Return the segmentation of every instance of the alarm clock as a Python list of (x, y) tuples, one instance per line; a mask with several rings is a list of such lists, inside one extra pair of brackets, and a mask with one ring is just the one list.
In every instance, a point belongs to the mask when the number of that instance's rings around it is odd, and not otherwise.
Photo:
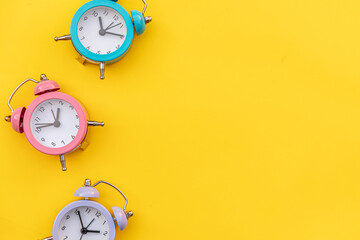
[[(104, 126), (104, 122), (89, 121), (87, 111), (76, 99), (69, 95), (58, 91), (60, 88), (57, 82), (48, 79), (45, 74), (42, 74), (39, 81), (32, 79), (27, 79), (20, 84), (11, 94), (8, 101), (8, 105), (13, 115), (5, 116), (5, 120), (11, 123), (12, 128), (19, 133), (24, 133), (27, 139), (33, 147), (43, 153), (51, 155), (59, 155), (63, 171), (66, 171), (65, 154), (69, 153), (77, 149), (81, 146), (85, 148), (87, 144), (83, 142), (87, 133), (88, 126)], [(27, 82), (36, 82), (34, 93), (37, 97), (33, 100), (27, 108), (23, 107), (19, 107), (14, 110), (11, 105), (11, 101), (17, 90)]]
[(143, 0), (144, 6), (142, 13), (136, 10), (131, 11), (132, 18), (123, 7), (116, 3), (117, 0), (94, 0), (86, 3), (77, 10), (71, 22), (70, 29), (70, 34), (59, 37), (55, 37), (55, 41), (62, 40), (71, 40), (76, 51), (80, 54), (81, 63), (87, 62), (86, 61), (100, 65), (100, 79), (104, 79), (105, 64), (111, 64), (121, 59), (127, 52), (133, 40), (134, 32), (134, 28), (137, 35), (143, 34), (145, 28), (145, 24), (149, 23), (152, 19), (148, 16), (144, 16), (147, 5), (145, 0)]
[[(134, 215), (131, 211), (126, 211), (128, 201), (126, 197), (120, 189), (108, 182), (104, 181), (99, 181), (92, 185), (90, 179), (85, 179), (85, 185), (76, 190), (75, 195), (84, 199), (72, 202), (64, 207), (58, 214), (55, 219), (52, 230), (52, 236), (42, 240), (79, 240), (77, 239), (86, 240), (114, 240), (115, 238), (116, 229), (115, 222), (116, 222), (120, 230), (124, 230), (127, 225), (128, 218)], [(125, 200), (124, 208), (116, 207), (112, 207), (114, 218), (111, 214), (104, 206), (97, 202), (90, 200), (90, 198), (99, 198), (99, 192), (95, 187), (101, 183), (107, 184), (112, 187), (120, 193)]]

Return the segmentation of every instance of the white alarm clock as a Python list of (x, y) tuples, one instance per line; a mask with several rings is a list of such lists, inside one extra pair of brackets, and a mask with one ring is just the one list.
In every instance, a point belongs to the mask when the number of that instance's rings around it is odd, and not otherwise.
[[(124, 230), (127, 225), (128, 218), (134, 214), (130, 211), (126, 211), (128, 201), (125, 195), (117, 187), (106, 181), (99, 181), (92, 185), (89, 179), (86, 179), (84, 186), (76, 190), (75, 196), (85, 198), (82, 200), (75, 201), (65, 206), (58, 214), (53, 225), (52, 234), (54, 235), (42, 240), (114, 240), (116, 231), (115, 222), (116, 222), (120, 230)], [(99, 192), (95, 187), (101, 183), (106, 184), (114, 188), (122, 195), (125, 200), (124, 208), (116, 207), (112, 207), (114, 218), (104, 206), (97, 202), (92, 201), (88, 198), (99, 198)]]

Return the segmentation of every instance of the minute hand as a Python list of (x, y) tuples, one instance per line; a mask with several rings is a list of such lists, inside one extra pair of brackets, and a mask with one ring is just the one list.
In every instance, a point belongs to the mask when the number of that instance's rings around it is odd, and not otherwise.
[[(121, 24), (123, 23), (119, 23), (112, 26), (112, 24), (115, 22), (113, 22), (104, 30), (108, 30), (117, 26)], [(120, 28), (121, 28), (121, 27), (120, 26)]]
[(120, 38), (124, 38), (125, 36), (121, 34), (114, 33), (110, 32), (105, 32), (106, 34), (117, 35), (115, 36), (120, 36)]
[(40, 129), (45, 127), (54, 126), (54, 124), (47, 124), (43, 125), (36, 127), (36, 129)]

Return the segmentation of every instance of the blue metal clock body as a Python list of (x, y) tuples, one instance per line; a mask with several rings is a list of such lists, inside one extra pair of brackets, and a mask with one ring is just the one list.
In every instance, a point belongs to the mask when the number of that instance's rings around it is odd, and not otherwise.
[[(55, 37), (55, 41), (62, 40), (71, 40), (75, 49), (80, 55), (84, 61), (88, 61), (96, 64), (100, 64), (100, 78), (103, 79), (104, 77), (105, 64), (110, 64), (118, 61), (127, 53), (133, 40), (134, 32), (138, 35), (142, 34), (145, 29), (145, 24), (151, 22), (151, 17), (145, 17), (144, 15), (147, 5), (145, 0), (142, 0), (145, 5), (142, 13), (136, 10), (131, 10), (131, 15), (121, 6), (115, 2), (118, 0), (93, 0), (86, 3), (77, 10), (71, 22), (70, 30), (70, 34), (59, 37)], [(108, 32), (102, 26), (101, 17), (97, 17), (99, 18), (101, 28), (98, 34), (102, 36), (106, 34), (120, 35), (121, 39), (125, 38), (121, 45), (117, 46), (116, 50), (112, 49), (106, 52), (98, 52), (90, 51), (90, 48), (85, 46), (81, 41), (79, 34), (79, 30), (81, 30), (80, 21), (84, 21), (84, 14), (97, 7), (103, 7), (115, 12), (121, 16), (126, 26), (126, 34), (122, 35), (118, 33)], [(102, 44), (101, 46), (106, 46), (106, 44)]]
[[(121, 59), (125, 55), (129, 48), (132, 42), (134, 34), (133, 22), (130, 16), (124, 8), (118, 4), (112, 1), (108, 0), (94, 0), (87, 3), (80, 7), (75, 14), (72, 20), (70, 28), (71, 39), (73, 44), (75, 48), (79, 53), (79, 54), (92, 61), (99, 62), (113, 63)], [(121, 47), (115, 51), (108, 54), (97, 54), (90, 51), (83, 46), (79, 39), (78, 32), (78, 26), (80, 19), (83, 15), (86, 12), (92, 8), (102, 6), (111, 8), (118, 12), (123, 18), (127, 26), (127, 32), (125, 40)]]

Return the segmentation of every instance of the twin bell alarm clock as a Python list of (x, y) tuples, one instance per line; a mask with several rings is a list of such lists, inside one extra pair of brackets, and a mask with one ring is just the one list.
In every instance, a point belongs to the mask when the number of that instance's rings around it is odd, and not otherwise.
[[(116, 222), (120, 230), (124, 230), (127, 225), (128, 220), (133, 214), (131, 211), (127, 212), (126, 209), (128, 201), (125, 195), (117, 187), (106, 181), (99, 181), (92, 185), (89, 179), (86, 179), (84, 186), (76, 190), (75, 196), (85, 199), (72, 202), (64, 207), (57, 215), (52, 228), (52, 236), (42, 240), (111, 240), (115, 240), (116, 229), (115, 222)], [(112, 207), (114, 218), (104, 206), (97, 202), (90, 200), (90, 198), (99, 198), (100, 196), (98, 191), (95, 187), (101, 183), (106, 184), (114, 188), (122, 195), (125, 200), (124, 208), (116, 207)]]
[[(11, 94), (8, 101), (8, 105), (13, 115), (5, 116), (5, 120), (11, 123), (12, 128), (19, 133), (24, 133), (27, 139), (33, 147), (43, 153), (51, 155), (59, 155), (63, 171), (66, 171), (65, 155), (79, 148), (83, 143), (88, 130), (88, 126), (104, 126), (104, 122), (89, 121), (87, 111), (76, 99), (69, 95), (58, 91), (61, 87), (54, 81), (47, 79), (46, 75), (42, 74), (39, 81), (32, 79), (27, 79), (20, 84)], [(27, 108), (23, 107), (19, 107), (14, 110), (11, 105), (12, 98), (19, 88), (27, 82), (36, 82), (34, 93), (37, 97), (31, 102)]]
[(62, 40), (71, 40), (75, 49), (80, 55), (83, 63), (86, 61), (100, 65), (100, 78), (104, 79), (105, 64), (111, 64), (121, 59), (127, 52), (133, 40), (134, 32), (138, 35), (142, 34), (145, 29), (145, 24), (151, 22), (151, 17), (144, 16), (147, 5), (145, 0), (143, 0), (144, 6), (142, 13), (136, 10), (131, 10), (131, 16), (123, 7), (116, 3), (117, 0), (94, 0), (86, 3), (77, 10), (71, 22), (70, 29), (70, 34), (59, 37), (55, 37), (55, 41)]

